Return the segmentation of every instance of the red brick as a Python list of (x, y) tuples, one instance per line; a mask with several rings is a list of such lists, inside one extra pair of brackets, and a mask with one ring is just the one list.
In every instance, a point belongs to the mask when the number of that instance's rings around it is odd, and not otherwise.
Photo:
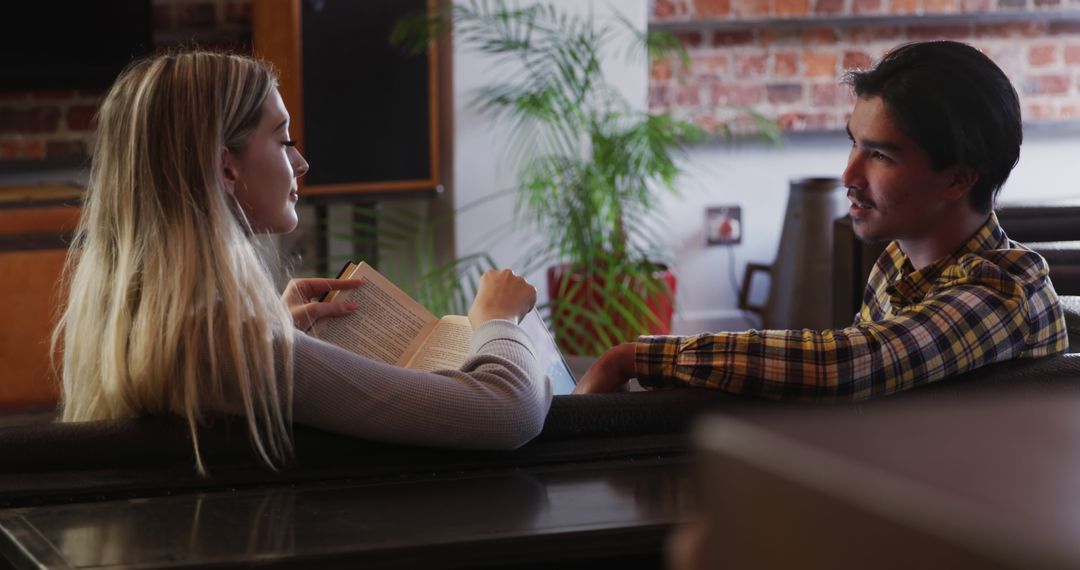
[(650, 20), (663, 20), (675, 18), (687, 15), (687, 7), (684, 0), (655, 0), (653, 7), (653, 11)]
[(837, 105), (840, 100), (840, 93), (845, 87), (830, 83), (824, 84), (815, 84), (811, 86), (811, 91), (810, 96), (812, 105), (816, 107), (829, 107)]
[(852, 12), (855, 14), (879, 14), (883, 13), (883, 4), (882, 0), (852, 0)]
[(764, 17), (770, 15), (770, 4), (769, 0), (735, 0), (734, 9), (735, 16), (748, 17)]
[(736, 106), (745, 106), (756, 105), (762, 103), (764, 99), (765, 92), (764, 88), (760, 85), (720, 84), (715, 84), (711, 86), (711, 95), (710, 100), (713, 105)]
[(842, 106), (843, 106), (849, 109), (853, 107), (857, 101), (857, 97), (854, 92), (853, 88), (847, 85), (840, 85), (838, 91), (838, 98)]
[(922, 0), (924, 12), (928, 14), (951, 13), (956, 12), (958, 8), (958, 4), (957, 0)]
[(889, 5), (889, 10), (891, 14), (914, 14), (918, 12), (919, 5), (918, 4), (918, 0), (890, 0)]
[(712, 42), (713, 47), (725, 47), (739, 45), (746, 45), (754, 43), (754, 33), (749, 30), (740, 30), (736, 31), (717, 31), (713, 33)]
[(842, 69), (846, 70), (859, 69), (869, 69), (872, 65), (872, 59), (870, 55), (864, 52), (846, 51), (844, 54), (842, 62)]
[(650, 76), (652, 81), (656, 82), (669, 80), (672, 76), (672, 64), (670, 59), (658, 59), (653, 61), (650, 67)]
[(698, 115), (693, 118), (692, 122), (705, 131), (709, 133), (716, 133), (722, 129), (723, 123), (717, 118), (711, 115)]
[(830, 28), (822, 28), (808, 28), (802, 32), (802, 40), (805, 44), (814, 45), (832, 44), (837, 42), (838, 38), (837, 30)]
[(908, 31), (908, 37), (913, 40), (922, 41), (942, 39), (951, 39), (956, 40), (969, 39), (973, 34), (973, 29), (971, 25), (967, 24), (957, 24), (955, 25), (917, 26), (910, 27)]
[(803, 42), (802, 37), (802, 32), (797, 29), (764, 29), (759, 32), (758, 43), (765, 48), (775, 44), (800, 47)]
[(761, 129), (758, 118), (745, 114), (740, 114), (725, 124), (730, 128), (731, 132), (738, 134), (750, 134), (759, 133)]
[(700, 85), (691, 82), (675, 88), (674, 100), (675, 106), (697, 106), (701, 104), (701, 99), (700, 95), (701, 91)]
[(1059, 22), (1051, 22), (1048, 27), (1048, 33), (1052, 35), (1075, 35), (1080, 34), (1080, 22), (1074, 21), (1061, 21)]
[(1076, 118), (1080, 117), (1080, 102), (1071, 102), (1062, 104), (1059, 110), (1059, 116), (1062, 118)]
[(731, 0), (693, 0), (694, 12), (695, 17), (700, 18), (725, 18), (731, 16)]
[(785, 17), (802, 16), (807, 14), (809, 10), (809, 4), (808, 0), (776, 0), (775, 11), (775, 15), (779, 17)]
[(863, 26), (846, 29), (845, 33), (847, 41), (855, 43), (863, 43), (898, 40), (902, 34), (902, 29), (898, 26), (882, 26), (880, 27)]
[(765, 74), (766, 66), (768, 55), (763, 53), (758, 54), (737, 54), (734, 61), (735, 71), (735, 76), (741, 78), (754, 77), (758, 77)]
[(22, 109), (0, 108), (0, 133), (39, 133), (56, 131), (59, 127), (60, 111), (57, 107), (35, 107), (37, 108)]
[(961, 11), (966, 12), (988, 12), (994, 10), (994, 5), (992, 0), (961, 0)]
[(842, 12), (844, 8), (844, 0), (814, 0), (812, 11), (816, 14), (838, 14)]
[(837, 55), (832, 52), (806, 52), (802, 54), (802, 59), (805, 77), (835, 77), (837, 72)]
[(976, 34), (978, 37), (991, 38), (1019, 38), (1034, 37), (1042, 34), (1046, 32), (1046, 28), (1045, 24), (1038, 22), (1004, 22), (1002, 23), (988, 23), (976, 25)]
[(1033, 45), (1028, 48), (1028, 62), (1033, 67), (1041, 67), (1050, 65), (1056, 62), (1058, 58), (1057, 53), (1057, 46), (1053, 44), (1045, 45)]
[(1022, 116), (1027, 120), (1046, 120), (1056, 118), (1056, 114), (1052, 104), (1047, 102), (1038, 102), (1026, 101), (1023, 106)]
[(1071, 44), (1065, 46), (1065, 50), (1064, 54), (1066, 63), (1070, 65), (1080, 64), (1080, 44)]
[(678, 32), (674, 34), (685, 47), (699, 47), (702, 43), (702, 34), (699, 32)]
[[(1027, 73), (1026, 50), (1023, 46), (1023, 42), (995, 42), (992, 44), (984, 46), (976, 45), (975, 47), (981, 51), (997, 64), (1009, 75), (1022, 76)], [(1019, 89), (1019, 85), (1015, 88)]]
[(774, 67), (773, 71), (774, 75), (782, 77), (788, 77), (796, 75), (798, 71), (798, 57), (796, 53), (792, 52), (782, 52), (774, 54)]
[(721, 54), (715, 55), (696, 55), (691, 58), (691, 65), (690, 74), (696, 77), (713, 78), (723, 78), (729, 71), (729, 60), (727, 55)]
[(822, 130), (831, 127), (830, 122), (830, 115), (823, 113), (788, 113), (780, 116), (777, 120), (777, 124), (782, 130), (791, 131)]
[(68, 130), (77, 131), (87, 131), (94, 129), (94, 119), (97, 109), (96, 107), (88, 105), (73, 105), (67, 110), (66, 119), (66, 123)]
[(648, 103), (650, 109), (666, 109), (670, 107), (671, 103), (670, 88), (666, 85), (653, 85), (649, 87)]
[(1069, 75), (1063, 74), (1046, 74), (1042, 75), (1030, 75), (1024, 79), (1023, 83), (1024, 87), (1024, 93), (1031, 95), (1050, 95), (1063, 94), (1068, 92), (1071, 84), (1071, 79)]
[(803, 86), (799, 84), (772, 84), (766, 86), (767, 99), (771, 103), (793, 103), (802, 99), (803, 95)]
[(82, 141), (66, 140), (60, 141), (50, 141), (46, 144), (45, 155), (49, 158), (85, 158), (87, 155), (86, 146)]

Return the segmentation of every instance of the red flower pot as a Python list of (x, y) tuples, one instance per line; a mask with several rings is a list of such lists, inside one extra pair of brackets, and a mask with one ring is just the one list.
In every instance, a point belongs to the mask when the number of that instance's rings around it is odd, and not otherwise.
[[(548, 268), (547, 280), (553, 318), (553, 327), (557, 343), (565, 355), (598, 355), (615, 344), (632, 341), (640, 335), (670, 335), (676, 287), (676, 277), (666, 266), (657, 264), (653, 276), (661, 290), (648, 291), (648, 286), (628, 276), (610, 275), (602, 270), (576, 271), (566, 263)], [(642, 304), (625, 301), (630, 296), (642, 298)]]

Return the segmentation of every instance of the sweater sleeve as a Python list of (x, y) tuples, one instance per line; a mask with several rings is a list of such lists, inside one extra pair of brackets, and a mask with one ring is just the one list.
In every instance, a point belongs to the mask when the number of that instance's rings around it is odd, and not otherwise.
[(334, 432), (362, 438), (404, 444), (480, 449), (513, 449), (525, 444), (541, 431), (552, 397), (550, 382), (539, 365), (531, 341), (519, 327), (509, 321), (492, 321), (476, 328), (471, 341), (471, 354), (460, 370), (425, 372), (413, 371), (368, 359), (299, 332), (295, 336), (293, 414), (295, 422)]

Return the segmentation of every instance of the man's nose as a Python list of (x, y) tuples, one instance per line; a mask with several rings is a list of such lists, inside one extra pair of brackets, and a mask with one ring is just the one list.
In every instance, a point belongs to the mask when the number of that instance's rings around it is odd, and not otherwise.
[(853, 187), (858, 188), (866, 187), (866, 183), (863, 166), (863, 162), (854, 150), (849, 157), (848, 162), (841, 179), (843, 185), (849, 188)]

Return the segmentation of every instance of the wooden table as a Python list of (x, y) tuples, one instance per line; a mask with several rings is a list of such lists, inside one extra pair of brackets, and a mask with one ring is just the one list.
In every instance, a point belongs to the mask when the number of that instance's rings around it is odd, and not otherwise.
[(564, 568), (617, 566), (623, 570), (661, 567), (664, 544), (673, 524), (681, 521), (692, 504), (683, 457), (626, 460), (572, 464), (358, 482), (340, 481), (180, 495), (0, 510), (0, 552), (17, 567), (60, 568), (238, 567), (254, 564), (274, 567), (425, 568), (462, 567)]

